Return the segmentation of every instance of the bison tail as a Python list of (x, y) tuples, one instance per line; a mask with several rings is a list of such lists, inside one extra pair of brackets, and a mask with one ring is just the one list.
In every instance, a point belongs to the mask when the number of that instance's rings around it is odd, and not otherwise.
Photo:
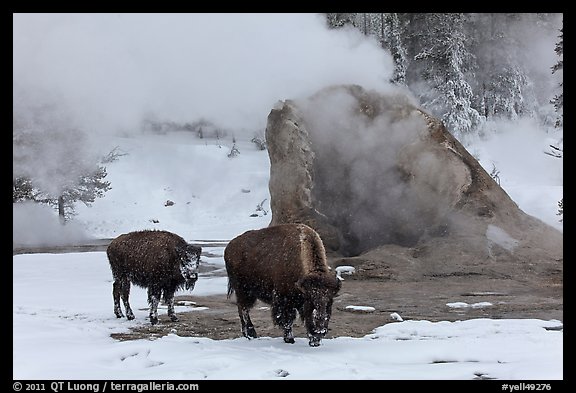
[(227, 295), (227, 299), (231, 299), (230, 298), (234, 292), (234, 289), (232, 285), (230, 280), (228, 280)]
[(325, 248), (323, 243), (320, 237), (317, 233), (313, 233), (312, 238), (310, 243), (311, 251), (311, 255), (313, 259), (312, 263), (313, 263), (314, 270), (324, 271), (328, 265), (327, 261)]

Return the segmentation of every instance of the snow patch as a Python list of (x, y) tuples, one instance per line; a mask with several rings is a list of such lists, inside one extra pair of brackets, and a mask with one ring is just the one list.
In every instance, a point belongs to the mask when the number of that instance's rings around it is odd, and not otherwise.
[(479, 302), (471, 305), (472, 308), (480, 308), (489, 307), (493, 305), (492, 303), (488, 302)]
[(370, 313), (375, 311), (375, 308), (370, 306), (360, 306), (350, 305), (345, 307), (345, 309), (348, 311), (366, 312)]
[[(196, 307), (196, 306), (191, 307), (187, 306), (175, 305), (174, 308), (175, 311), (181, 310), (182, 311), (197, 311), (208, 310), (209, 308), (205, 306), (200, 306)], [(167, 309), (168, 307), (167, 305), (161, 304), (162, 305), (158, 305), (157, 309)], [(147, 310), (150, 308), (144, 308), (141, 310)]]
[(403, 319), (398, 313), (394, 312), (390, 314), (390, 317), (395, 320), (401, 322), (403, 321)]
[(180, 306), (195, 306), (197, 302), (191, 301), (181, 300), (183, 301), (179, 301), (175, 302), (175, 305)]
[(464, 302), (453, 302), (451, 303), (447, 303), (446, 305), (451, 308), (465, 308), (469, 307), (469, 304)]
[(470, 304), (469, 304), (465, 302), (454, 302), (452, 303), (447, 303), (446, 305), (451, 308), (467, 308), (471, 307), (472, 308), (482, 308), (492, 306), (493, 304), (489, 302), (481, 302)]
[(335, 268), (337, 277), (339, 280), (344, 281), (343, 277), (342, 279), (342, 274), (351, 275), (355, 273), (356, 272), (354, 267), (352, 266), (342, 265), (344, 266), (339, 266)]

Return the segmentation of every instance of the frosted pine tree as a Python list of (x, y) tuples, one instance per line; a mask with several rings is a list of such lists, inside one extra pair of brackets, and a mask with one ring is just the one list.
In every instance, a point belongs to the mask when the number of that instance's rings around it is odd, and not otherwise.
[(410, 28), (412, 33), (410, 38), (414, 44), (412, 48), (415, 52), (412, 64), (412, 70), (408, 75), (408, 84), (419, 96), (423, 107), (439, 117), (453, 134), (458, 137), (465, 136), (474, 130), (481, 121), (479, 113), (472, 107), (473, 91), (466, 78), (472, 67), (474, 57), (466, 45), (468, 41), (465, 29), (466, 15), (459, 13), (442, 14), (438, 13), (418, 15), (412, 18)]
[(388, 50), (392, 56), (395, 68), (391, 82), (396, 83), (405, 84), (406, 70), (408, 66), (407, 53), (404, 41), (402, 38), (404, 24), (397, 13), (327, 13), (326, 18), (328, 26), (332, 28), (337, 28), (349, 25), (353, 26), (367, 36), (374, 36), (384, 49)]
[[(558, 116), (554, 126), (558, 128), (563, 127), (563, 81), (559, 83), (560, 91), (551, 101), (554, 106), (556, 112)], [(560, 39), (557, 43), (555, 47), (555, 51), (559, 58), (558, 62), (552, 67), (552, 74), (558, 73), (562, 75), (563, 69), (563, 28), (561, 28), (559, 38)]]
[(338, 28), (343, 27), (348, 25), (352, 25), (355, 17), (355, 13), (326, 13), (326, 19), (327, 23), (330, 28)]
[(54, 105), (27, 106), (17, 96), (15, 87), (13, 114), (13, 196), (14, 203), (29, 200), (49, 205), (55, 208), (63, 222), (74, 214), (74, 203), (80, 201), (89, 205), (110, 189), (110, 182), (104, 180), (107, 175), (105, 167), (99, 165), (96, 157), (87, 150), (87, 136), (81, 130), (72, 126), (73, 122), (64, 115), (62, 110)]
[[(563, 82), (560, 82), (560, 88), (561, 90), (551, 101), (558, 115), (555, 125), (558, 129), (563, 127)], [(563, 68), (563, 28), (560, 29), (560, 40), (555, 47), (555, 52), (560, 58), (556, 64), (552, 68), (552, 73), (562, 72)], [(550, 146), (554, 151), (552, 155), (559, 158), (563, 158), (563, 138), (561, 137), (556, 144)], [(558, 202), (558, 210), (557, 214), (561, 217), (559, 221), (563, 222), (563, 197)]]
[(382, 46), (389, 51), (393, 58), (395, 68), (392, 80), (393, 83), (402, 84), (406, 84), (406, 72), (408, 65), (408, 56), (407, 49), (404, 42), (403, 37), (404, 24), (401, 20), (398, 13), (382, 13), (380, 16), (381, 40)]
[(523, 64), (522, 53), (527, 43), (514, 28), (520, 23), (523, 14), (491, 13), (487, 14), (475, 14), (470, 27), (476, 32), (474, 41), (478, 67), (476, 74), (476, 83), (473, 87), (476, 93), (475, 106), (486, 120), (497, 118), (515, 119), (525, 115), (533, 115), (537, 105), (532, 83)]
[(353, 25), (359, 29), (362, 33), (366, 35), (370, 35), (373, 31), (372, 26), (372, 19), (371, 14), (367, 13), (356, 13), (354, 18)]

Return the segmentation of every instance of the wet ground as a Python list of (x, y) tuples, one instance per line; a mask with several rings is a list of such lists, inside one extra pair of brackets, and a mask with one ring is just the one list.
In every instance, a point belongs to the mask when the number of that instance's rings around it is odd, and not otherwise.
[[(454, 321), (476, 318), (527, 318), (563, 320), (562, 300), (557, 288), (538, 294), (526, 290), (520, 286), (514, 286), (504, 280), (500, 282), (492, 280), (488, 283), (472, 282), (470, 278), (446, 278), (410, 283), (368, 281), (346, 278), (339, 296), (335, 299), (328, 337), (361, 337), (372, 332), (373, 328), (397, 321), (392, 315), (396, 313), (404, 320)], [(220, 339), (241, 337), (239, 318), (233, 295), (229, 300), (225, 295), (197, 296), (178, 296), (175, 301), (188, 306), (190, 312), (177, 311), (180, 322), (170, 322), (163, 310), (159, 311), (160, 323), (154, 326), (146, 325), (136, 328), (131, 333), (113, 334), (115, 338), (122, 340), (145, 338), (153, 339), (172, 332), (181, 336), (198, 336)], [(269, 305), (258, 302), (250, 314), (259, 336), (281, 337), (282, 330), (272, 325)], [(306, 337), (302, 321), (296, 320), (293, 333), (298, 337)], [(364, 306), (375, 309), (371, 313), (348, 306)], [(459, 308), (447, 306), (452, 303), (466, 303), (468, 307)]]
[[(339, 296), (334, 299), (333, 312), (327, 337), (361, 337), (372, 332), (374, 328), (398, 321), (396, 314), (404, 320), (452, 321), (476, 318), (531, 318), (563, 321), (563, 285), (562, 276), (557, 274), (542, 278), (540, 287), (529, 286), (511, 279), (498, 279), (480, 276), (452, 276), (432, 277), (416, 282), (404, 282), (382, 279), (368, 279), (354, 275), (345, 275)], [(190, 295), (176, 297), (178, 322), (172, 322), (167, 318), (165, 306), (159, 309), (159, 323), (154, 326), (147, 324), (134, 328), (131, 332), (112, 334), (117, 340), (153, 339), (172, 333), (182, 336), (198, 336), (216, 339), (225, 339), (241, 337), (239, 317), (233, 296), (227, 300), (226, 295), (196, 296), (192, 291)], [(258, 302), (251, 312), (251, 317), (259, 336), (282, 337), (282, 330), (272, 324), (269, 305)], [(104, 239), (89, 245), (32, 249), (14, 249), (14, 253), (104, 251), (109, 241)], [(211, 276), (226, 276), (222, 266), (203, 264), (199, 278)], [(220, 241), (202, 241), (203, 257), (218, 257), (214, 252), (216, 246), (220, 249), (226, 244)], [(302, 322), (298, 318), (294, 325), (295, 337), (306, 337)], [(369, 311), (349, 306), (367, 306)]]

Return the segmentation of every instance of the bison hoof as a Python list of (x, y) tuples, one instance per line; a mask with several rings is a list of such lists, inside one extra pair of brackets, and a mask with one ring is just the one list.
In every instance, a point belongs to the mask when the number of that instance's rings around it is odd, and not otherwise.
[(257, 335), (255, 330), (253, 327), (249, 327), (251, 328), (246, 329), (243, 333), (245, 337), (249, 339), (253, 338), (257, 338)]
[(124, 317), (123, 313), (120, 307), (115, 305), (114, 310), (114, 312), (117, 318), (121, 318)]
[(132, 314), (127, 314), (127, 319), (130, 320), (136, 319), (134, 318), (136, 317)]
[(313, 347), (317, 347), (321, 345), (320, 344), (321, 339), (319, 338), (310, 338), (309, 342), (309, 346)]
[(289, 330), (285, 330), (284, 333), (284, 342), (292, 344), (295, 343), (295, 340), (292, 332), (291, 329)]
[(150, 321), (152, 325), (154, 325), (158, 323), (158, 318), (156, 317), (150, 317)]
[(179, 318), (175, 315), (170, 315), (170, 320), (173, 322), (178, 322), (179, 320)]

